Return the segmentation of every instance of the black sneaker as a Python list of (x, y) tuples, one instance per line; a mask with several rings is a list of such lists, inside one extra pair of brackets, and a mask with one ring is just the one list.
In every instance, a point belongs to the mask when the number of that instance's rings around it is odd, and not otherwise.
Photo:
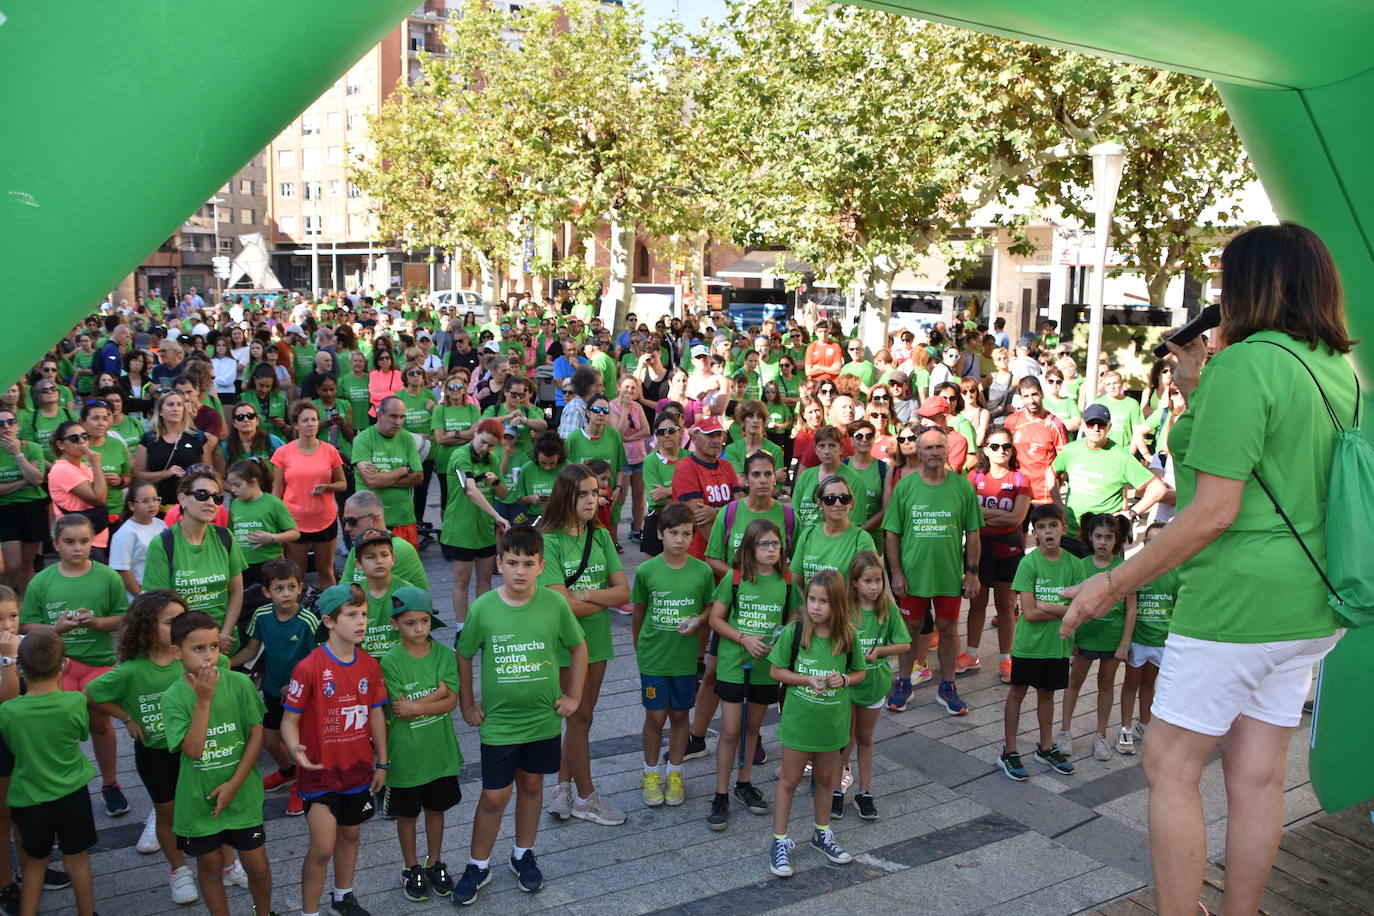
[(1074, 771), (1074, 765), (1063, 754), (1057, 746), (1052, 745), (1048, 750), (1038, 747), (1034, 754), (1035, 758), (1057, 772), (1063, 775), (1071, 775)]
[(736, 782), (733, 792), (734, 797), (752, 813), (758, 815), (767, 815), (770, 809), (767, 802), (762, 795), (752, 783), (746, 783)]
[(757, 743), (753, 763), (754, 766), (761, 766), (767, 762), (768, 756), (761, 739)]
[(873, 797), (869, 792), (862, 792), (855, 795), (853, 803), (856, 808), (861, 819), (870, 820), (875, 820), (879, 817)]
[[(702, 758), (707, 756), (706, 738), (689, 734), (687, 743), (683, 758), (685, 760), (697, 758)], [(668, 760), (666, 751), (664, 757), (665, 762)]]
[(442, 897), (450, 897), (453, 892), (453, 881), (445, 864), (441, 861), (433, 864), (427, 864), (425, 868), (433, 893)]
[(422, 902), (429, 899), (431, 892), (431, 885), (427, 874), (424, 868), (418, 865), (405, 868), (401, 871), (403, 893), (410, 902)]
[(844, 809), (845, 797), (843, 792), (833, 792), (831, 803), (831, 819), (842, 819), (844, 815)]
[(331, 896), (331, 910), (343, 916), (371, 916), (370, 912), (359, 904), (353, 892), (349, 891), (341, 900), (336, 900)]
[(120, 817), (128, 812), (129, 804), (117, 781), (101, 787), (101, 794), (105, 804), (107, 815), (112, 818)]
[[(49, 867), (45, 870), (44, 883), (44, 890), (58, 890), (67, 888), (71, 886), (71, 880), (65, 872), (51, 867)], [(19, 876), (16, 871), (16, 878)]]
[(722, 794), (716, 794), (712, 800), (711, 809), (707, 819), (708, 827), (714, 831), (722, 831), (727, 828), (729, 815), (729, 796)]
[(542, 873), (538, 867), (532, 850), (528, 850), (517, 860), (512, 852), (509, 864), (510, 869), (518, 878), (520, 891), (530, 893), (537, 892), (542, 888), (543, 882)]
[(20, 911), (19, 906), (20, 892), (17, 882), (12, 882), (0, 891), (0, 910), (8, 916), (19, 916)]
[(481, 868), (474, 864), (468, 863), (463, 874), (454, 886), (452, 897), (454, 903), (460, 905), (471, 905), (476, 898), (477, 891), (491, 882), (491, 870), (487, 868)]

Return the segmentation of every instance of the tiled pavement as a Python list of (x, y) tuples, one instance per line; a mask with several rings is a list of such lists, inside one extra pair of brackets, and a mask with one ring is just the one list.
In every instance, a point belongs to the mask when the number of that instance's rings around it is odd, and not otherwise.
[[(1082, 737), (1092, 732), (1096, 693), (1085, 691), (1075, 722), (1077, 774), (1058, 777), (1032, 762), (1029, 782), (1013, 784), (997, 770), (1004, 692), (993, 664), (959, 677), (961, 694), (972, 708), (967, 717), (951, 718), (935, 705), (932, 686), (920, 687), (906, 713), (883, 712), (879, 725), (874, 789), (882, 819), (867, 823), (850, 814), (834, 824), (839, 842), (858, 857), (849, 867), (830, 866), (802, 841), (794, 857), (795, 878), (770, 879), (765, 851), (771, 824), (735, 805), (728, 831), (711, 833), (703, 823), (713, 786), (713, 757), (687, 763), (687, 802), (678, 808), (644, 809), (639, 798), (641, 712), (627, 616), (612, 614), (617, 657), (610, 665), (593, 729), (593, 771), (599, 789), (630, 814), (621, 828), (543, 818), (536, 848), (547, 885), (538, 895), (521, 894), (504, 864), (513, 832), (509, 811), (494, 853), (494, 878), (476, 899), (475, 910), (510, 913), (557, 909), (580, 914), (665, 913), (748, 913), (786, 907), (789, 913), (896, 910), (949, 914), (990, 912), (1008, 907), (1034, 914), (1072, 913), (1091, 908), (1149, 884), (1144, 782), (1135, 756), (1096, 762)], [(133, 849), (149, 804), (134, 771), (129, 742), (121, 731), (119, 771), (133, 808), (116, 822), (97, 814), (100, 844), (92, 856), (98, 909), (104, 916), (203, 911), (200, 905), (179, 908), (170, 901), (162, 855), (142, 856)], [(356, 889), (359, 900), (375, 914), (439, 911), (451, 905), (445, 899), (412, 905), (400, 894), (398, 848), (394, 823), (376, 818), (364, 826)], [(304, 819), (284, 817), (285, 795), (278, 791), (267, 798), (267, 829), (277, 911), (298, 913), (300, 860), (306, 844)], [(477, 734), (458, 719), (459, 742), (466, 760), (463, 802), (449, 813), (444, 859), (459, 873), (466, 858), (476, 792)], [(1305, 820), (1319, 810), (1307, 780), (1305, 728), (1293, 741), (1287, 786), (1287, 822)], [(1224, 792), (1218, 762), (1211, 763), (1203, 781), (1212, 857), (1221, 854), (1224, 835)], [(436, 546), (423, 554), (441, 616), (448, 617), (451, 575)], [(763, 730), (772, 761), (757, 771), (756, 781), (770, 800), (777, 752), (775, 718)], [(792, 819), (793, 836), (809, 836), (811, 799), (799, 792)], [(70, 890), (46, 893), (43, 912), (73, 913)], [(1027, 703), (1021, 720), (1023, 741), (1034, 741), (1033, 704)], [(252, 912), (247, 892), (231, 888), (232, 912)], [(626, 545), (627, 569), (640, 560), (636, 546)], [(991, 631), (983, 639), (985, 653), (996, 646)]]

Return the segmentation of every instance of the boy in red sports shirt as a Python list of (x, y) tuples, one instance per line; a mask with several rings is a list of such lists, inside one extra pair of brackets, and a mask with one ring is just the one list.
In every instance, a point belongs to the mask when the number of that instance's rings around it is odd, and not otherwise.
[(708, 539), (718, 511), (736, 497), (741, 489), (733, 466), (720, 458), (727, 435), (716, 417), (703, 417), (691, 428), (693, 451), (678, 461), (673, 473), (672, 483), (673, 499), (686, 505), (692, 510), (696, 527), (688, 551), (690, 555), (704, 561)]
[(281, 726), (281, 737), (298, 765), (297, 790), (304, 802), (311, 843), (302, 862), (302, 916), (316, 916), (330, 857), (334, 860), (335, 883), (330, 908), (341, 916), (370, 916), (357, 901), (352, 890), (361, 826), (374, 812), (372, 793), (382, 789), (389, 768), (386, 725), (382, 707), (388, 700), (380, 664), (360, 648), (369, 627), (368, 595), (355, 583), (328, 588), (319, 598), (317, 608), (325, 641), (295, 667), (288, 687)]

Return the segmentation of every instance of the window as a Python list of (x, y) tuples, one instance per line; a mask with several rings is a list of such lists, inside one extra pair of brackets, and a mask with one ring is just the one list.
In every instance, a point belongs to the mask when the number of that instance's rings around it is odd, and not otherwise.
[(328, 181), (328, 194), (332, 197), (337, 197), (341, 195), (342, 191), (342, 179), (332, 179)]
[(240, 223), (246, 225), (250, 226), (255, 224), (256, 214), (254, 209), (240, 209)]
[(362, 112), (352, 112), (347, 115), (347, 126), (349, 130), (360, 130), (364, 128), (366, 123)]
[(348, 184), (348, 198), (358, 198), (362, 197), (362, 191), (360, 187), (354, 183), (350, 182)]
[(326, 128), (330, 130), (337, 130), (341, 128), (342, 124), (342, 113), (338, 111), (332, 111), (327, 113), (326, 118)]
[(293, 167), (296, 163), (296, 154), (294, 149), (280, 149), (277, 155), (277, 165), (280, 167)]
[(219, 248), (221, 252), (232, 252), (234, 249), (234, 244), (232, 239), (219, 239)]
[(340, 214), (332, 214), (329, 218), (329, 230), (336, 235), (342, 235), (344, 230), (344, 216)]
[(301, 116), (301, 129), (302, 135), (308, 136), (320, 133), (320, 122), (318, 113), (308, 113)]
[(317, 200), (321, 197), (320, 190), (320, 182), (316, 181), (308, 181), (303, 183), (303, 191), (304, 199), (309, 200)]
[(279, 197), (284, 198), (294, 198), (295, 194), (295, 187), (293, 182), (283, 182), (279, 184)]
[(331, 165), (340, 165), (343, 161), (343, 150), (342, 146), (329, 146), (327, 152), (327, 162)]
[(250, 179), (241, 179), (239, 182), (239, 193), (248, 195), (252, 195), (254, 192), (254, 182)]
[(279, 229), (281, 233), (288, 235), (296, 235), (296, 218), (293, 216), (284, 216), (279, 219)]
[(362, 86), (360, 76), (350, 74), (347, 78), (346, 89), (346, 95), (351, 96), (358, 95), (361, 91)]
[(304, 216), (305, 236), (310, 237), (316, 237), (321, 235), (321, 226), (320, 217), (309, 215)]
[(302, 151), (302, 169), (306, 171), (318, 171), (320, 164), (320, 150), (317, 148), (307, 148)]

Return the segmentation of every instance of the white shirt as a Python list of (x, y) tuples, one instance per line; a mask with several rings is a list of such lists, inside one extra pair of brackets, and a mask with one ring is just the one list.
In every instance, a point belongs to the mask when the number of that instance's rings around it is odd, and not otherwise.
[[(130, 519), (125, 522), (112, 537), (110, 543), (110, 567), (117, 571), (129, 570), (137, 582), (143, 581), (147, 552), (150, 545), (168, 526), (160, 519), (154, 518), (148, 525), (140, 525)], [(126, 596), (131, 600), (135, 597), (130, 593)]]

